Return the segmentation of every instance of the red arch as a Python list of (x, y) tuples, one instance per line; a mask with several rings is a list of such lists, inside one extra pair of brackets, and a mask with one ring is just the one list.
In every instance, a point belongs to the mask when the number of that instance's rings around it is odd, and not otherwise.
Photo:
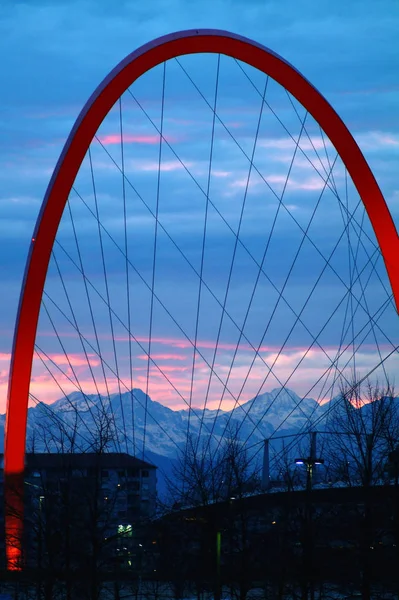
[(218, 30), (191, 30), (165, 36), (143, 46), (121, 61), (96, 89), (82, 110), (70, 134), (52, 175), (36, 225), (26, 266), (15, 331), (9, 381), (5, 436), (6, 514), (6, 551), (8, 568), (16, 568), (21, 555), (21, 545), (10, 541), (10, 536), (22, 534), (22, 499), (28, 398), (35, 338), (43, 289), (54, 239), (71, 188), (88, 147), (103, 119), (124, 91), (140, 76), (160, 63), (180, 55), (205, 52), (225, 54), (245, 62), (269, 75), (297, 98), (321, 126), (334, 145), (349, 172), (366, 209), (381, 249), (397, 306), (399, 308), (399, 237), (383, 196), (366, 161), (352, 136), (338, 115), (321, 94), (291, 65), (269, 49), (242, 37)]

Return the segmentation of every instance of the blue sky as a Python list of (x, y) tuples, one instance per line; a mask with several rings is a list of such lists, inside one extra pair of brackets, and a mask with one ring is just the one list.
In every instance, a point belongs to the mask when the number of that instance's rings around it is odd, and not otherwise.
[[(399, 157), (398, 69), (399, 55), (399, 7), (397, 1), (363, 2), (245, 2), (176, 0), (161, 2), (8, 2), (0, 8), (0, 49), (3, 60), (1, 77), (0, 206), (0, 267), (3, 303), (0, 318), (0, 410), (4, 409), (12, 335), (24, 264), (36, 217), (55, 163), (77, 115), (96, 86), (122, 58), (149, 40), (174, 31), (195, 28), (218, 28), (244, 35), (271, 48), (293, 64), (323, 93), (347, 124), (368, 160), (397, 224), (399, 217), (398, 161)], [(211, 118), (175, 64), (170, 71), (165, 107), (169, 120), (165, 120), (165, 134), (195, 174), (203, 188), (207, 182), (206, 164), (201, 162), (207, 156)], [(169, 196), (159, 211), (166, 227), (199, 269), (204, 196), (193, 187), (168, 148), (164, 148), (164, 180)], [(196, 320), (192, 318), (197, 296), (197, 280), (165, 238), (160, 240), (157, 290), (167, 306), (173, 306), (182, 327), (193, 340)], [(238, 226), (239, 205), (234, 201), (244, 193), (247, 167), (220, 127), (216, 133), (213, 199), (233, 228)], [(259, 102), (258, 95), (245, 86), (235, 65), (226, 64), (221, 72), (220, 113), (250, 153)], [(158, 354), (163, 373), (169, 373), (186, 399), (189, 392), (190, 351), (178, 329), (156, 308), (154, 315), (154, 355)], [(144, 195), (154, 190), (158, 150), (156, 130), (136, 120), (137, 112), (126, 98), (126, 129), (130, 126), (131, 171)], [(213, 292), (222, 299), (233, 245), (231, 237), (212, 212), (208, 232), (208, 260), (203, 270)], [(283, 130), (266, 120), (256, 155), (259, 164), (273, 163), (276, 167), (268, 177), (274, 190), (280, 194), (292, 150)], [(275, 283), (281, 282), (299, 241), (297, 229), (288, 215), (280, 218), (265, 267)], [(259, 261), (263, 252), (258, 222), (270, 223), (273, 204), (258, 206), (260, 179), (252, 177), (242, 238)], [(321, 185), (298, 161), (286, 202), (304, 225)], [(148, 278), (151, 274), (152, 247), (147, 232), (152, 226), (145, 209), (131, 196), (133, 246), (136, 267)], [(241, 324), (256, 274), (243, 251), (238, 250), (228, 311)], [(93, 156), (103, 196), (102, 214), (108, 231), (120, 237), (122, 228), (114, 209), (115, 180), (99, 147)], [(198, 340), (202, 340), (203, 355), (197, 359), (212, 361), (212, 343), (216, 338), (218, 315), (215, 300), (204, 292), (202, 311), (211, 316), (200, 321)], [(291, 280), (290, 303), (300, 302), (312, 280), (312, 269), (322, 266), (311, 245)], [(93, 261), (100, 251), (94, 240), (96, 230), (84, 207), (76, 205), (76, 219), (83, 241), (83, 250), (95, 281), (99, 273)], [(280, 359), (278, 377), (282, 382), (297, 365), (309, 341), (307, 332), (298, 327)], [(327, 255), (336, 238), (339, 216), (326, 207), (311, 237)], [(154, 118), (159, 123), (160, 69), (138, 84), (137, 92)], [(281, 305), (264, 342), (265, 361), (271, 362), (283, 341), (288, 320)], [(199, 58), (189, 65), (206, 97), (212, 102), (215, 57)], [(306, 393), (325, 365), (316, 350), (306, 358), (307, 369), (294, 382), (299, 393)], [(260, 323), (268, 319), (261, 288), (245, 332), (256, 347), (261, 341)], [(221, 332), (221, 352), (216, 360), (224, 380), (237, 338), (226, 321)], [(135, 330), (144, 345), (149, 342), (140, 324), (148, 320), (149, 294), (138, 282), (135, 294), (137, 305)], [(319, 306), (338, 299), (335, 277), (328, 277), (307, 318), (322, 322)], [(108, 249), (109, 267), (117, 306), (124, 263), (110, 242)], [(118, 159), (118, 146), (113, 137), (117, 134), (118, 120), (112, 113), (99, 135), (112, 156)], [(49, 400), (57, 397), (50, 380), (38, 364), (35, 373), (34, 394)], [(185, 406), (171, 385), (154, 381), (153, 395), (177, 408)], [(367, 339), (358, 360), (366, 370), (377, 359), (373, 339)], [(82, 292), (82, 282), (73, 279), (74, 268), (61, 252), (58, 257), (76, 295)], [(59, 349), (42, 321), (43, 348), (62, 362)], [(237, 387), (248, 369), (249, 357), (240, 355), (234, 374)], [(397, 322), (392, 310), (383, 322), (393, 341), (398, 340)], [(142, 387), (145, 382), (145, 353), (135, 344), (135, 358), (144, 367), (135, 382)], [(75, 257), (68, 218), (58, 234)], [(252, 377), (245, 400), (257, 391), (257, 380), (262, 381), (262, 363)], [(322, 342), (332, 353), (336, 352), (335, 323)], [(206, 386), (206, 364), (202, 364), (204, 377), (193, 400), (200, 405)], [(90, 196), (90, 177), (82, 170), (79, 191)], [(271, 93), (271, 104), (286, 113), (280, 90)], [(369, 303), (377, 305), (381, 299), (377, 284), (369, 293)], [(77, 345), (70, 345), (78, 369), (82, 354)], [(308, 125), (315, 144), (321, 139), (314, 122)], [(299, 134), (299, 124), (291, 114), (290, 126), (294, 136)], [(211, 396), (214, 407), (221, 393), (217, 381)], [(81, 380), (93, 391), (82, 364)], [(80, 306), (82, 323), (88, 323), (88, 311)], [(342, 266), (346, 256), (343, 249), (335, 260)], [(99, 310), (98, 319), (106, 327), (107, 315)], [(103, 346), (112, 361), (110, 340)], [(54, 282), (54, 295), (61, 302), (61, 293)], [(264, 294), (272, 300), (272, 293), (265, 283)], [(251, 74), (260, 87), (265, 81)], [(185, 277), (184, 293), (177, 290)], [(117, 333), (122, 338), (126, 333), (121, 326)], [(279, 387), (276, 378), (269, 385)], [(119, 350), (126, 356), (127, 345)], [(195, 110), (199, 121), (192, 121)]]

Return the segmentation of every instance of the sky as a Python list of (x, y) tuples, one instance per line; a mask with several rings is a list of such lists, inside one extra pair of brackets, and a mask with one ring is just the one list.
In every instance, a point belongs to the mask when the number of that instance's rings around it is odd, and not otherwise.
[[(326, 400), (332, 392), (333, 373), (321, 379), (339, 351), (341, 365), (355, 366), (362, 375), (398, 345), (398, 322), (392, 305), (359, 344), (355, 362), (351, 353), (351, 330), (344, 312), (351, 306), (342, 298), (342, 280), (328, 268), (292, 332), (293, 314), (298, 315), (324, 264), (323, 260), (341, 240), (331, 262), (347, 283), (351, 277), (341, 213), (330, 185), (345, 197), (355, 216), (352, 237), (364, 226), (361, 247), (352, 242), (368, 290), (354, 284), (355, 294), (373, 315), (390, 295), (381, 259), (373, 272), (367, 260), (375, 247), (372, 232), (338, 156), (329, 188), (306, 159), (306, 155), (326, 173), (335, 159), (334, 149), (310, 116), (306, 116), (307, 138), (300, 127), (306, 111), (273, 82), (267, 83), (268, 109), (262, 112), (253, 161), (257, 165), (248, 178), (248, 163), (232, 136), (250, 157), (267, 78), (226, 58), (206, 55), (167, 64), (164, 89), (162, 65), (144, 76), (122, 100), (126, 174), (137, 190), (126, 184), (128, 253), (134, 266), (129, 270), (132, 310), (129, 340), (127, 324), (126, 265), (121, 175), (114, 163), (121, 163), (119, 106), (115, 106), (101, 127), (91, 155), (100, 210), (108, 287), (104, 278), (89, 157), (83, 162), (70, 200), (73, 222), (67, 210), (61, 223), (46, 285), (48, 296), (40, 318), (31, 390), (37, 400), (52, 401), (79, 388), (87, 393), (125, 392), (132, 384), (149, 392), (150, 396), (175, 409), (203, 405), (205, 397), (209, 408), (232, 408), (235, 402), (286, 384), (300, 394)], [(224, 29), (247, 37), (272, 49), (299, 69), (332, 104), (353, 134), (376, 177), (396, 224), (399, 219), (399, 115), (398, 111), (399, 5), (396, 0), (342, 2), (225, 0), (129, 2), (36, 2), (3, 2), (0, 8), (1, 95), (0, 184), (0, 264), (2, 309), (0, 313), (0, 413), (5, 410), (12, 337), (25, 262), (39, 208), (59, 154), (79, 112), (97, 85), (120, 60), (144, 43), (173, 31), (198, 28)], [(151, 319), (151, 293), (154, 229), (158, 180), (159, 130), (163, 126), (161, 181), (155, 293)], [(81, 257), (92, 286), (90, 290), (98, 331), (93, 327), (72, 226), (78, 231)], [(210, 146), (213, 152), (204, 262), (201, 266)], [(295, 266), (291, 269), (303, 233), (322, 192), (324, 196)], [(255, 285), (266, 242), (265, 232), (273, 231), (259, 285)], [(295, 147), (288, 133), (300, 141), (286, 190), (284, 185)], [(233, 253), (234, 265), (223, 320), (221, 312)], [(354, 326), (359, 333), (367, 322), (365, 310), (359, 309)], [(234, 250), (243, 197), (246, 201), (238, 248)], [(398, 352), (385, 363), (391, 378), (397, 369)], [(219, 120), (213, 125), (212, 107), (216, 88)], [(198, 323), (196, 317), (201, 267), (203, 272)], [(280, 195), (284, 194), (284, 205), (273, 227)], [(191, 383), (194, 339), (198, 348), (194, 358), (195, 376)], [(102, 300), (109, 292), (113, 315)], [(152, 363), (148, 366), (150, 321)], [(285, 301), (278, 301), (277, 289), (283, 289)], [(339, 304), (327, 328), (322, 325)], [(270, 108), (280, 115), (285, 128), (275, 118)], [(68, 283), (69, 297), (63, 291), (63, 280)], [(71, 320), (79, 320), (79, 334)], [(134, 365), (130, 379), (130, 351)], [(217, 374), (210, 381), (211, 364)], [(164, 119), (160, 119), (163, 95)]]

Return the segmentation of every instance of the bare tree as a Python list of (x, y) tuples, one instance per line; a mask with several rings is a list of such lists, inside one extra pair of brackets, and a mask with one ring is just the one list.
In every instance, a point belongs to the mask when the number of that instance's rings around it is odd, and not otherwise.
[(187, 440), (186, 446), (179, 456), (176, 463), (173, 468), (172, 477), (167, 479), (167, 485), (169, 496), (169, 504), (179, 506), (204, 506), (220, 500), (223, 478), (223, 474), (219, 458), (219, 454), (214, 455), (208, 440), (204, 439), (197, 446), (194, 436), (190, 435)]
[(328, 428), (332, 433), (327, 442), (327, 451), (329, 458), (329, 470), (336, 480), (342, 480), (348, 485), (361, 485), (363, 489), (363, 503), (358, 508), (362, 525), (358, 548), (361, 568), (362, 596), (364, 600), (371, 599), (371, 572), (373, 540), (375, 533), (373, 529), (373, 510), (370, 498), (370, 488), (382, 479), (389, 453), (393, 448), (399, 433), (399, 419), (397, 402), (395, 398), (393, 386), (388, 383), (383, 388), (376, 380), (375, 384), (369, 380), (359, 384), (355, 377), (351, 385), (341, 385), (340, 395)]
[(249, 454), (243, 443), (239, 437), (239, 424), (229, 426), (224, 442), (221, 444), (220, 453), (218, 457), (219, 472), (222, 476), (222, 487), (219, 494), (220, 499), (227, 500), (233, 497), (240, 499), (249, 494), (261, 491), (261, 480), (259, 476), (259, 466)]
[(362, 385), (353, 384), (349, 386), (342, 386), (338, 402), (332, 412), (329, 428), (332, 434), (328, 438), (326, 443), (329, 460), (329, 471), (336, 480), (340, 479), (349, 485), (360, 484), (367, 487), (374, 484), (383, 476), (389, 452), (393, 450), (399, 434), (399, 414), (393, 388), (389, 383), (383, 388), (376, 382), (367, 381)]

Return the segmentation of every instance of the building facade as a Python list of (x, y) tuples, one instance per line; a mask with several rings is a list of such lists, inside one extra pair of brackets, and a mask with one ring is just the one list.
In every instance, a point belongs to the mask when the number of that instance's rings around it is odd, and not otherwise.
[[(35, 568), (65, 568), (65, 557), (71, 568), (75, 565), (88, 568), (106, 568), (116, 564), (130, 566), (135, 552), (135, 529), (144, 522), (153, 519), (156, 508), (157, 485), (156, 466), (125, 453), (27, 453), (24, 483), (24, 530), (25, 566)], [(2, 476), (0, 488), (4, 487)], [(4, 501), (1, 494), (2, 507)]]

